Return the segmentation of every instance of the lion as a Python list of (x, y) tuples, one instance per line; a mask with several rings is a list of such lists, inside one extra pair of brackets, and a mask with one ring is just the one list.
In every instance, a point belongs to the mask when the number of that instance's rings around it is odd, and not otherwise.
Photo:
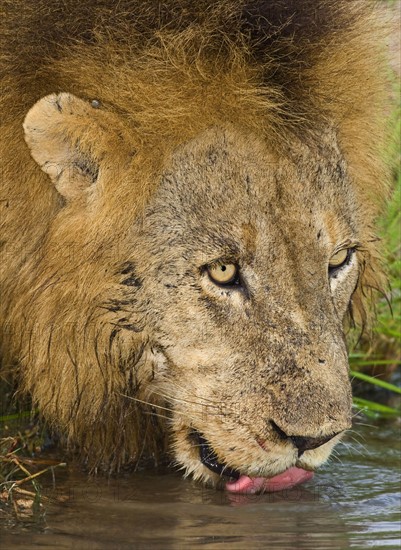
[(166, 456), (187, 475), (235, 493), (283, 489), (310, 479), (351, 425), (352, 404), (344, 328), (351, 322), (363, 325), (369, 317), (366, 303), (372, 288), (382, 288), (384, 279), (374, 224), (388, 197), (388, 170), (380, 155), (387, 140), (386, 69), (382, 24), (372, 4), (358, 1), (182, 0), (60, 1), (5, 0), (3, 4), (1, 69), (2, 249), (1, 352), (4, 372), (12, 372), (50, 426), (64, 436), (70, 449), (78, 449), (93, 470), (117, 471), (124, 465)]

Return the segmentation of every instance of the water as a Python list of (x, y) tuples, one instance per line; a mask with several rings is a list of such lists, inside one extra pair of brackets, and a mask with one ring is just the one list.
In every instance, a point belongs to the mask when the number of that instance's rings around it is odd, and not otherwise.
[(278, 549), (328, 549), (369, 548), (399, 549), (401, 545), (401, 460), (400, 425), (357, 426), (336, 452), (336, 456), (308, 484), (282, 493), (259, 495), (229, 495), (223, 492), (205, 488), (175, 472), (137, 472), (112, 480), (100, 478), (90, 480), (77, 468), (70, 467), (66, 472), (57, 472), (55, 489), (49, 479), (43, 493), (49, 498), (45, 513), (28, 522), (3, 521), (0, 527), (0, 547), (5, 550), (25, 548), (76, 549), (189, 549), (193, 548), (212, 549), (246, 550), (271, 548)]

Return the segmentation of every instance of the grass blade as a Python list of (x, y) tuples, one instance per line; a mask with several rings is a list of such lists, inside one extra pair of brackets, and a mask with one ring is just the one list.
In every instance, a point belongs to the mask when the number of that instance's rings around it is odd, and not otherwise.
[[(363, 373), (352, 370), (350, 370), (350, 375), (358, 379), (362, 380), (366, 382), (380, 387), (398, 394), (401, 394), (401, 388), (395, 385), (377, 378), (367, 375)], [(384, 364), (383, 362), (379, 364)]]

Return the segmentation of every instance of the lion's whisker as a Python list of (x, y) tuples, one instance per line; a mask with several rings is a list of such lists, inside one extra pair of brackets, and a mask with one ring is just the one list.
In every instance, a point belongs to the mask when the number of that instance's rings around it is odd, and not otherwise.
[(207, 407), (207, 408), (212, 407), (219, 408), (216, 406), (205, 403), (199, 402), (193, 400), (185, 399), (181, 397), (180, 398), (166, 394), (163, 394), (152, 390), (152, 394), (163, 398), (168, 400), (169, 401), (175, 401), (180, 403), (198, 405), (202, 407)]
[(136, 397), (124, 394), (121, 394), (121, 396), (140, 403), (150, 407), (154, 407), (160, 409), (173, 413), (175, 412), (173, 409), (159, 405), (140, 399)]

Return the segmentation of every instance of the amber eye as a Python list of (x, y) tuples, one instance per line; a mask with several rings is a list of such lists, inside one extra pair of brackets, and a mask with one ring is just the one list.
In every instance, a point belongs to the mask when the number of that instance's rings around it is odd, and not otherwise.
[(213, 264), (207, 268), (209, 275), (212, 281), (221, 285), (226, 285), (233, 284), (237, 283), (238, 279), (238, 267), (234, 264), (230, 264)]
[(329, 270), (333, 270), (337, 269), (341, 267), (347, 263), (353, 250), (354, 249), (350, 249), (344, 248), (346, 249), (342, 249), (337, 252), (330, 258), (329, 263)]

